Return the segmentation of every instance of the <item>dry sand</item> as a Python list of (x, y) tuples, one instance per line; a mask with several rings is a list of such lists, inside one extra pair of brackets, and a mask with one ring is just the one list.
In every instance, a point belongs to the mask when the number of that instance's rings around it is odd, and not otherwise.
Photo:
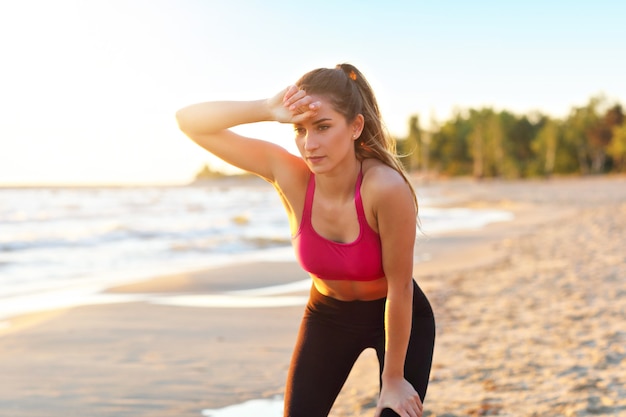
[[(513, 182), (457, 180), (418, 185), (472, 207), (502, 208), (516, 212), (516, 221), (491, 225), (483, 229), (421, 239), (416, 246), (417, 259), (428, 253), (431, 259), (416, 265), (415, 276), (431, 300), (437, 319), (437, 338), (431, 383), (425, 404), (426, 416), (626, 416), (626, 178), (622, 177)], [(302, 307), (241, 309), (175, 307), (140, 302), (82, 307), (13, 319), (10, 327), (0, 330), (0, 417), (83, 416), (200, 416), (200, 410), (281, 394)], [(306, 277), (293, 263), (256, 263), (162, 278), (111, 290), (128, 293), (199, 294), (285, 283)], [(373, 416), (377, 388), (375, 356), (367, 350), (356, 366), (334, 408), (331, 416)]]
[[(451, 263), (439, 272), (429, 264), (420, 274), (420, 265), (415, 268), (419, 281), (433, 304), (437, 321), (437, 337), (433, 370), (425, 407), (425, 415), (433, 417), (480, 416), (626, 416), (626, 182), (623, 177), (610, 179), (557, 180), (546, 182), (466, 184), (464, 188), (457, 182), (449, 184), (449, 190), (469, 193), (467, 200), (475, 206), (507, 206), (520, 215), (518, 222), (494, 225), (478, 233), (455, 234), (440, 240), (472, 238), (491, 247), (469, 267), (456, 265), (454, 251), (444, 253)], [(372, 416), (376, 385), (365, 389), (357, 385), (363, 375), (370, 381), (375, 358), (368, 354), (348, 389), (354, 393), (340, 399), (332, 416)]]

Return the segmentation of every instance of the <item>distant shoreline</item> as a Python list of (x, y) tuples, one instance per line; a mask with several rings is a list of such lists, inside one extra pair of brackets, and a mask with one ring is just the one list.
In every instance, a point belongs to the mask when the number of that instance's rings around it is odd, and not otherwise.
[[(244, 186), (269, 184), (264, 180), (254, 174), (239, 174), (218, 176), (214, 178), (196, 179), (187, 182), (175, 183), (153, 183), (121, 184), (104, 183), (82, 184), (47, 184), (43, 183), (23, 184), (0, 184), (0, 191), (4, 190), (39, 189), (97, 189), (152, 188), (177, 188), (211, 186)], [(564, 175), (555, 174), (550, 177), (533, 177), (512, 179), (495, 177), (475, 178), (471, 176), (453, 176), (437, 175), (430, 173), (410, 172), (409, 177), (413, 184), (419, 186), (427, 186), (431, 184), (444, 184), (456, 182), (461, 182), (481, 184), (498, 183), (508, 184), (513, 183), (540, 182), (546, 182), (564, 180), (610, 179), (626, 178), (626, 174), (614, 173), (591, 175), (574, 174)]]
[(239, 175), (230, 175), (208, 179), (194, 180), (188, 182), (178, 183), (161, 183), (129, 184), (114, 184), (106, 183), (84, 184), (0, 184), (0, 190), (20, 190), (25, 189), (29, 190), (46, 189), (123, 189), (152, 188), (181, 188), (193, 186), (228, 186), (265, 184), (266, 182), (259, 177), (249, 174), (243, 174)]

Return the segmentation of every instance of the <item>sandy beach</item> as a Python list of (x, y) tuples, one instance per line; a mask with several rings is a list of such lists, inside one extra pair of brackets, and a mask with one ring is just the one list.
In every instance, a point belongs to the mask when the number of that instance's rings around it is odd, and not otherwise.
[[(425, 417), (488, 416), (626, 416), (626, 176), (519, 181), (477, 181), (462, 179), (415, 182), (418, 189), (427, 187), (446, 198), (451, 206), (508, 209), (516, 215), (514, 221), (490, 224), (483, 229), (420, 237), (415, 249), (415, 277), (432, 302), (437, 322), (437, 337), (431, 382), (425, 404)], [(292, 262), (259, 262), (168, 276), (109, 289), (111, 295), (150, 295), (150, 299), (79, 307), (8, 319), (0, 329), (0, 417), (85, 416), (201, 416), (202, 409), (216, 409), (254, 399), (280, 397), (303, 306), (241, 308), (195, 307), (149, 302), (162, 297), (216, 294), (306, 280), (306, 275)], [(375, 356), (366, 350), (353, 371), (332, 412), (332, 416), (372, 416), (378, 387)], [(306, 297), (306, 291), (301, 289), (283, 296)]]

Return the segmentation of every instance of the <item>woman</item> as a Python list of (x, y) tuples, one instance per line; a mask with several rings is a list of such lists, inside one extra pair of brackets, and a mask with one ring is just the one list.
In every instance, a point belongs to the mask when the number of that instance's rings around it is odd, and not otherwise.
[[(384, 130), (375, 96), (362, 74), (352, 65), (342, 64), (333, 69), (318, 69), (305, 74), (298, 82), (266, 100), (242, 102), (211, 102), (192, 105), (178, 111), (177, 120), (182, 131), (201, 146), (230, 164), (262, 177), (275, 186), (287, 212), (296, 256), (313, 281), (310, 298), (305, 311), (289, 371), (285, 397), (285, 416), (327, 416), (356, 359), (364, 349), (371, 347), (376, 350), (380, 365), (380, 393), (375, 416), (421, 416), (432, 361), (435, 327), (430, 304), (413, 279), (413, 252), (417, 221), (417, 202), (414, 191), (395, 155), (395, 144)], [(273, 121), (293, 124), (300, 158), (275, 144), (238, 135), (227, 129), (238, 125), (262, 121)]]

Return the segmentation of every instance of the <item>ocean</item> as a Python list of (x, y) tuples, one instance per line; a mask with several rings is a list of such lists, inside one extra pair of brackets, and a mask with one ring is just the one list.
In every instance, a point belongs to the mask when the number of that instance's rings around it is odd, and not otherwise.
[[(239, 185), (216, 182), (212, 185), (156, 187), (90, 187), (0, 188), (0, 322), (7, 317), (42, 310), (81, 304), (122, 301), (110, 297), (105, 301), (99, 294), (108, 287), (166, 274), (203, 269), (234, 263), (258, 260), (271, 261), (294, 260), (287, 219), (278, 197), (272, 187), (264, 183), (242, 181)], [(512, 213), (496, 210), (475, 210), (463, 208), (436, 208), (441, 199), (427, 190), (420, 193), (420, 216), (424, 231), (431, 235), (462, 228), (479, 228), (491, 222), (510, 220)]]

